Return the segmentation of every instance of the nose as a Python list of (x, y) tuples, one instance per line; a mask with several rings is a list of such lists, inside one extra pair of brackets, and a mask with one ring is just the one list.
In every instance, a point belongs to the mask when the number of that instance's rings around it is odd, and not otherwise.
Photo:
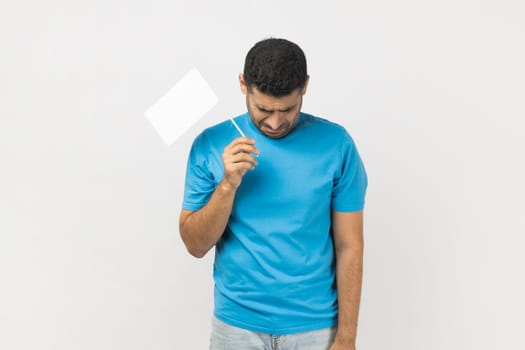
[(282, 113), (278, 111), (276, 111), (266, 119), (266, 124), (274, 130), (276, 130), (280, 128), (282, 126), (283, 122), (283, 118), (284, 118)]

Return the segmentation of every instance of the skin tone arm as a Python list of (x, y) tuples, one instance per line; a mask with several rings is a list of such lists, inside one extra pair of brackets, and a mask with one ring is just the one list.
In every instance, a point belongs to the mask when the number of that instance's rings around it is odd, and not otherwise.
[(197, 211), (183, 210), (181, 211), (179, 223), (179, 230), (182, 239), (186, 247), (190, 254), (198, 258), (205, 256), (208, 251), (215, 245), (222, 235), (226, 227), (231, 212), (236, 191), (240, 184), (243, 176), (249, 170), (253, 170), (257, 163), (255, 158), (249, 153), (259, 154), (258, 150), (254, 147), (255, 141), (252, 139), (243, 137), (236, 139), (225, 148), (222, 156), (224, 169), (224, 177), (215, 190), (207, 204)]
[(362, 280), (363, 258), (363, 211), (346, 213), (333, 211), (332, 218), (335, 251), (336, 255), (336, 272), (339, 310), (338, 319), (338, 327), (334, 343), (329, 350), (356, 350), (355, 344), (357, 332), (357, 325), (360, 302)]

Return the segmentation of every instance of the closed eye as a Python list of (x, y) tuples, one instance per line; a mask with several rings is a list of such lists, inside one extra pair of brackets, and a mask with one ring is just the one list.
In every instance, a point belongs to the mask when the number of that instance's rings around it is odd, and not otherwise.
[[(273, 111), (269, 110), (266, 109), (259, 106), (257, 106), (258, 110), (264, 113), (273, 113)], [(280, 112), (286, 113), (291, 111), (296, 107), (294, 106), (287, 108), (283, 110), (280, 110)]]

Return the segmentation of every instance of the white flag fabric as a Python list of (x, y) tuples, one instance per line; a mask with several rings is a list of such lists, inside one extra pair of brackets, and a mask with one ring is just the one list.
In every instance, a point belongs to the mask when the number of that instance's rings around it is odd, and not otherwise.
[(193, 68), (187, 73), (163, 96), (144, 113), (146, 117), (169, 147), (193, 125), (217, 104), (218, 98), (197, 69)]

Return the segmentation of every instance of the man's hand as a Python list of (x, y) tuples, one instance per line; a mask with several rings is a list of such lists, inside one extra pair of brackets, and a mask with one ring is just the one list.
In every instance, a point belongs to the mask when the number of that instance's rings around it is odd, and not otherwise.
[(249, 170), (253, 170), (258, 163), (256, 159), (251, 154), (259, 155), (259, 151), (254, 146), (255, 140), (245, 137), (241, 137), (236, 139), (225, 148), (222, 156), (224, 168), (224, 177), (221, 184), (231, 190), (236, 190), (240, 185), (243, 175)]

